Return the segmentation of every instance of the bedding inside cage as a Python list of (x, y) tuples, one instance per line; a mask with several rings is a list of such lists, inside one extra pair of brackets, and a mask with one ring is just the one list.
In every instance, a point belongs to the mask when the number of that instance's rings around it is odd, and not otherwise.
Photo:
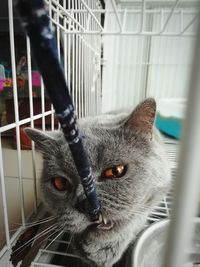
[(172, 137), (180, 140), (182, 132), (184, 116), (185, 114), (185, 108), (186, 104), (184, 100), (176, 99), (160, 99), (162, 100), (158, 101), (157, 114), (155, 122), (156, 127), (163, 133)]

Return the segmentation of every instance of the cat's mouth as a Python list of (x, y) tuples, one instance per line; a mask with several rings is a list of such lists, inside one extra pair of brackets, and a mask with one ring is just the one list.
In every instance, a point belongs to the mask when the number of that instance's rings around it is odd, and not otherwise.
[(108, 231), (112, 229), (114, 225), (113, 221), (112, 220), (108, 220), (105, 216), (100, 215), (98, 221), (96, 221), (93, 223), (93, 227), (94, 227), (99, 230)]

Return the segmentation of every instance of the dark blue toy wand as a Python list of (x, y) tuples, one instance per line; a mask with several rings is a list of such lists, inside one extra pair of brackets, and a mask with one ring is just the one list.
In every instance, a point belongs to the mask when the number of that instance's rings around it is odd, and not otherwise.
[(90, 164), (88, 156), (83, 146), (82, 138), (78, 129), (76, 121), (77, 120), (72, 102), (62, 69), (59, 62), (55, 39), (50, 27), (50, 22), (45, 5), (43, 0), (18, 0), (16, 6), (20, 15), (23, 26), (29, 36), (33, 53), (42, 76), (44, 83), (53, 105), (65, 137), (68, 143), (77, 169), (80, 176), (83, 187), (89, 203), (90, 208), (89, 212), (90, 216), (93, 221), (98, 220), (100, 212), (100, 203), (98, 199), (94, 183)]

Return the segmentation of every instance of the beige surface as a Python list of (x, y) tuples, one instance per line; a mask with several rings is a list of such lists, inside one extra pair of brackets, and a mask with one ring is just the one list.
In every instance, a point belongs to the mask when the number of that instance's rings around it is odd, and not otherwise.
[[(3, 165), (5, 178), (6, 196), (8, 212), (8, 217), (10, 233), (11, 237), (15, 230), (22, 224), (21, 217), (21, 211), (20, 188), (18, 174), (17, 151), (11, 147), (9, 140), (3, 138)], [(32, 151), (28, 150), (22, 150), (21, 153), (22, 162), (21, 166), (22, 170), (22, 177), (24, 194), (25, 212), (26, 217), (30, 216), (34, 209), (34, 187), (32, 155)], [(0, 251), (5, 243), (5, 238), (4, 217), (2, 199), (2, 192), (0, 187)], [(38, 193), (38, 198), (40, 194), (38, 186), (39, 184), (39, 178), (41, 174), (42, 162), (41, 156), (37, 152), (35, 157), (36, 161), (36, 173)]]

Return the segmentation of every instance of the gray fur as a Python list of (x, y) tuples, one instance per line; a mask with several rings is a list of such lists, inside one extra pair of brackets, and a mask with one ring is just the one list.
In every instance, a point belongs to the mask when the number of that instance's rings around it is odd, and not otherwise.
[[(79, 126), (81, 131), (85, 136), (84, 143), (90, 158), (98, 194), (103, 207), (103, 214), (114, 222), (114, 227), (108, 231), (97, 230), (92, 229), (91, 223), (88, 218), (87, 214), (81, 212), (76, 208), (78, 203), (85, 198), (82, 187), (67, 145), (62, 133), (58, 131), (45, 133), (31, 129), (26, 129), (27, 134), (34, 140), (43, 154), (44, 161), (43, 176), (42, 174), (41, 184), (44, 200), (50, 210), (58, 216), (60, 225), (70, 231), (76, 234), (75, 243), (78, 251), (92, 266), (105, 267), (110, 267), (121, 258), (123, 253), (130, 243), (135, 239), (137, 234), (144, 228), (147, 216), (167, 191), (170, 183), (170, 174), (169, 167), (160, 137), (156, 130), (152, 128), (155, 112), (155, 103), (152, 99), (148, 99), (135, 109), (131, 115), (124, 114), (118, 115), (103, 115), (98, 117), (83, 119), (79, 121)], [(124, 164), (128, 166), (127, 173), (119, 179), (102, 181), (100, 178), (102, 171), (108, 168), (120, 164)], [(70, 184), (70, 188), (69, 192), (57, 192), (50, 183), (49, 179), (56, 176), (61, 176), (66, 178)], [(139, 120), (144, 120), (141, 124)]]

